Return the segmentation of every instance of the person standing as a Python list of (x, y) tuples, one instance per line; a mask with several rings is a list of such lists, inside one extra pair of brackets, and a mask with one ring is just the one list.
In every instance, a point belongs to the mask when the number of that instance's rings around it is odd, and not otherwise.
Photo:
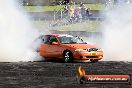
[(68, 14), (69, 22), (72, 22), (74, 18), (74, 10), (71, 5), (68, 5), (67, 10), (68, 8)]
[(86, 14), (86, 8), (84, 4), (81, 4), (80, 7), (81, 8), (81, 12), (82, 20), (85, 20)]
[(80, 22), (82, 18), (81, 11), (81, 7), (77, 7), (74, 12), (75, 17), (75, 21), (78, 22)]

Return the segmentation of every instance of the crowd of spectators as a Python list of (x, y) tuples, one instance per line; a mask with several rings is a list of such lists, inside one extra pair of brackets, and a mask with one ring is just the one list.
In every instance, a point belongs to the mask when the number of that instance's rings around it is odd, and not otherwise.
[(76, 6), (73, 7), (74, 6), (67, 3), (64, 8), (64, 12), (65, 16), (67, 16), (68, 21), (71, 22), (75, 21), (76, 22), (80, 22), (80, 21), (88, 19), (88, 17), (92, 15), (90, 9), (91, 8), (86, 8), (86, 7), (81, 1), (78, 7), (74, 7)]

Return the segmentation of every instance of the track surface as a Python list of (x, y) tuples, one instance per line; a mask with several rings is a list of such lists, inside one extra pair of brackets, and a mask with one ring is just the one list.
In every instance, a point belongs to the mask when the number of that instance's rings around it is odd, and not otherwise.
[(0, 63), (0, 88), (132, 88), (132, 86), (130, 85), (124, 84), (92, 84), (77, 84), (76, 78), (77, 68), (81, 65), (86, 70), (87, 74), (131, 74), (132, 76), (132, 62), (108, 62), (90, 63), (66, 63), (48, 62), (18, 62), (16, 63)]

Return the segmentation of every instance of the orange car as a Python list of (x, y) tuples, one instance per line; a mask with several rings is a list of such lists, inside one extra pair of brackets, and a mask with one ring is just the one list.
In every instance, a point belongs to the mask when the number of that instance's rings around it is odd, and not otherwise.
[(51, 34), (47, 35), (41, 35), (38, 39), (42, 40), (41, 41), (41, 44), (38, 49), (38, 52), (41, 54), (39, 55), (45, 58), (45, 60), (53, 59), (54, 57), (54, 59), (63, 60), (65, 62), (79, 61), (83, 61), (90, 60), (92, 62), (97, 62), (103, 58), (103, 51), (99, 48), (98, 48), (94, 45), (88, 44), (78, 37), (73, 37), (72, 35), (64, 34)]

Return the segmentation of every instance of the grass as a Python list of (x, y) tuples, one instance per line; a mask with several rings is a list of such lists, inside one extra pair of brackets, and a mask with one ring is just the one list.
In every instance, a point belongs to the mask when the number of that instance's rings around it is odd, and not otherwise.
[[(54, 6), (25, 6), (21, 7), (26, 11), (31, 12), (38, 12), (51, 11), (55, 11), (53, 10), (58, 11), (60, 10), (60, 9), (64, 7), (64, 5), (60, 6), (61, 5), (58, 5)], [(102, 10), (106, 7), (105, 6), (104, 4), (85, 4), (87, 8), (90, 8), (92, 10)], [(77, 4), (76, 6), (78, 6)]]
[(48, 21), (33, 21), (33, 25), (35, 25), (38, 29), (43, 30), (47, 29), (50, 30), (66, 31), (80, 31), (95, 32), (100, 32), (100, 28), (99, 30), (101, 23), (100, 21), (89, 21), (80, 23), (76, 23), (68, 25), (58, 26), (52, 27), (48, 24), (52, 23)]

